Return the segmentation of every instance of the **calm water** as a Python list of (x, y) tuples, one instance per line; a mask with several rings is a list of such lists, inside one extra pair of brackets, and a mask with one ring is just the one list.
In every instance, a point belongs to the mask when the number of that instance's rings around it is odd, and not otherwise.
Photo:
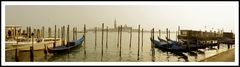
[[(216, 54), (227, 50), (227, 45), (223, 44), (220, 44), (220, 49), (217, 49), (217, 46), (212, 48), (200, 49), (198, 51), (186, 52), (171, 52), (163, 51), (157, 48), (153, 48), (155, 49), (155, 54), (153, 57), (152, 55), (150, 37), (150, 33), (143, 33), (143, 44), (142, 41), (142, 34), (140, 34), (140, 42), (139, 57), (138, 54), (138, 33), (133, 31), (132, 35), (132, 39), (131, 48), (129, 47), (130, 45), (130, 33), (126, 32), (122, 32), (121, 51), (121, 56), (120, 53), (120, 44), (118, 48), (117, 43), (117, 38), (118, 40), (117, 32), (109, 32), (108, 35), (108, 41), (106, 44), (106, 32), (104, 32), (103, 48), (103, 52), (102, 49), (102, 32), (97, 32), (97, 43), (95, 47), (95, 33), (94, 33), (90, 31), (86, 33), (86, 57), (84, 54), (84, 46), (83, 48), (84, 43), (80, 46), (73, 49), (72, 49), (70, 53), (66, 52), (63, 52), (58, 54), (52, 55), (54, 54), (49, 54), (45, 55), (43, 51), (34, 51), (34, 61), (37, 62), (196, 62), (208, 57), (212, 56)], [(20, 61), (28, 62), (30, 61), (29, 52), (20, 52), (19, 57)], [(5, 56), (6, 62), (10, 62), (14, 61), (14, 51), (6, 51), (6, 55)], [(176, 33), (171, 33), (170, 36), (171, 39), (176, 40)], [(165, 38), (166, 34), (162, 33), (160, 38)], [(83, 34), (84, 33), (78, 33), (78, 38), (80, 38)], [(159, 34), (160, 33), (155, 33), (155, 40)], [(72, 34), (70, 31), (70, 40), (72, 40)], [(234, 48), (234, 44), (232, 47)], [(47, 35), (44, 36), (47, 37)]]

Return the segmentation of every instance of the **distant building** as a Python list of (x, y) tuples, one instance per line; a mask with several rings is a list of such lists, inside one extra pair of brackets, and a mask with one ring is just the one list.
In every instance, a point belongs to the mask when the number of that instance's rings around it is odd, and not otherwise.
[[(131, 32), (129, 31), (133, 28), (131, 27), (129, 27), (125, 24), (126, 25), (122, 26), (122, 31), (125, 32)], [(121, 25), (118, 25), (118, 27), (115, 26), (117, 26), (116, 22), (116, 18), (114, 21), (114, 31), (116, 31), (121, 28)]]
[(231, 32), (223, 32), (223, 37), (230, 38), (230, 39), (234, 39), (235, 35)]
[[(116, 18), (114, 21), (114, 28), (108, 28), (108, 31), (111, 32), (117, 32), (119, 28), (120, 30), (121, 26), (122, 25), (117, 25)], [(122, 26), (122, 31), (125, 32), (131, 32), (129, 31), (133, 28), (131, 27), (129, 27), (125, 24), (126, 25)], [(101, 31), (102, 29), (102, 27), (94, 27), (94, 28), (88, 29), (86, 30), (91, 31), (95, 31), (95, 29), (96, 28), (97, 31)], [(138, 30), (139, 29), (134, 29), (132, 30), (133, 32)], [(104, 30), (106, 30), (105, 28)]]

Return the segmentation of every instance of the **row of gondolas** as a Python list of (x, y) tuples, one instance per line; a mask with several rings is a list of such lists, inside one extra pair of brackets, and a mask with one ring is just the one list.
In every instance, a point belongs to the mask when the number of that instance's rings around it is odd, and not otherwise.
[(210, 42), (206, 41), (208, 42), (203, 41), (203, 42), (195, 40), (183, 41), (185, 40), (179, 41), (175, 41), (170, 39), (166, 37), (166, 40), (162, 39), (163, 38), (158, 37), (158, 40), (157, 40), (150, 38), (151, 42), (155, 45), (155, 48), (157, 48), (169, 51), (179, 52), (183, 52), (192, 51), (200, 49), (204, 49), (209, 46), (216, 46), (220, 44), (218, 43), (214, 43)]

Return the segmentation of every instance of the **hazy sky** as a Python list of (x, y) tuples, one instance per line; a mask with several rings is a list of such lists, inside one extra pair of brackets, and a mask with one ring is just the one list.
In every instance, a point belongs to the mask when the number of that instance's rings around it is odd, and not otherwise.
[(134, 28), (138, 28), (139, 23), (144, 30), (149, 30), (153, 28), (158, 29), (165, 30), (168, 28), (173, 31), (177, 30), (178, 26), (181, 26), (181, 29), (205, 30), (205, 25), (208, 31), (214, 28), (214, 30), (221, 29), (223, 28), (225, 32), (226, 31), (230, 32), (231, 30), (235, 31), (235, 23), (237, 10), (235, 5), (5, 5), (5, 17), (6, 25), (22, 25), (25, 30), (27, 25), (33, 28), (40, 28), (43, 26), (48, 27), (52, 27), (54, 30), (54, 24), (58, 27), (65, 25), (66, 27), (69, 23), (71, 30), (73, 26), (74, 27), (78, 27), (78, 30), (83, 29), (84, 24), (86, 24), (87, 28), (100, 27), (103, 23), (107, 26), (112, 28), (114, 24), (114, 20), (116, 17), (117, 25), (123, 25), (127, 24), (127, 26), (131, 26)]

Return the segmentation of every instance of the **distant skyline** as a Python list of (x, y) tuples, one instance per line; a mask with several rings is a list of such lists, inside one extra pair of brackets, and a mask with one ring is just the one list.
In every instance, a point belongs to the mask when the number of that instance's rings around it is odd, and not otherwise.
[(144, 30), (149, 30), (153, 28), (157, 29), (166, 30), (166, 28), (174, 31), (178, 29), (178, 26), (181, 26), (181, 29), (205, 30), (205, 25), (207, 31), (212, 30), (212, 27), (216, 31), (223, 28), (225, 32), (226, 31), (230, 32), (231, 30), (235, 33), (235, 26), (236, 12), (235, 5), (6, 5), (5, 9), (6, 25), (22, 25), (24, 30), (26, 26), (30, 26), (33, 28), (41, 28), (42, 26), (55, 28), (54, 27), (55, 24), (59, 28), (64, 25), (67, 26), (69, 23), (70, 29), (73, 27), (78, 27), (78, 29), (83, 29), (84, 24), (86, 24), (87, 28), (100, 27), (104, 22), (104, 27), (108, 26), (110, 28), (114, 28), (114, 21), (116, 17), (117, 25), (124, 25), (131, 26), (137, 30), (139, 23)]

